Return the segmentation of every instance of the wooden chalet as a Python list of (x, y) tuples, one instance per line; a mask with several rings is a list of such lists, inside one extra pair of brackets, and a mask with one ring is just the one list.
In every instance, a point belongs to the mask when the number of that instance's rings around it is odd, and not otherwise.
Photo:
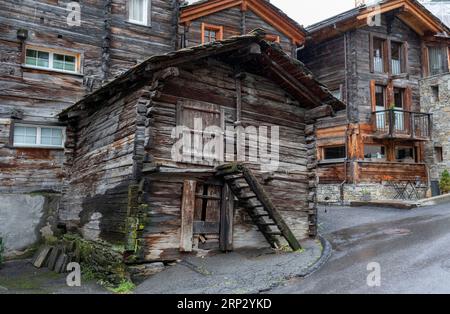
[[(177, 260), (186, 252), (202, 252), (210, 250), (229, 251), (242, 248), (259, 248), (288, 245), (294, 249), (300, 249), (300, 240), (317, 234), (316, 217), (316, 202), (315, 121), (343, 108), (343, 104), (331, 95), (298, 60), (290, 58), (278, 45), (264, 40), (266, 34), (259, 30), (248, 35), (234, 37), (153, 57), (134, 67), (113, 81), (83, 99), (60, 114), (60, 120), (68, 125), (67, 141), (74, 147), (66, 151), (68, 177), (64, 189), (60, 218), (69, 230), (74, 230), (91, 240), (103, 240), (114, 243), (125, 243), (133, 261), (164, 261)], [(214, 125), (225, 127), (280, 126), (279, 167), (268, 171), (262, 170), (259, 161), (242, 160), (238, 162), (216, 160), (209, 162), (202, 158), (189, 161), (173, 160), (173, 129), (181, 125), (193, 126), (195, 118), (202, 118), (206, 127)], [(238, 144), (231, 158), (238, 161)], [(189, 131), (182, 136), (190, 139), (193, 133)], [(252, 149), (249, 143), (244, 150)]]
[(333, 94), (347, 104), (347, 110), (330, 119), (323, 119), (318, 122), (317, 138), (320, 179), (321, 184), (350, 183), (382, 183), (409, 180), (428, 183), (427, 167), (424, 161), (424, 143), (430, 140), (433, 125), (432, 115), (421, 111), (419, 84), (421, 78), (449, 71), (449, 56), (448, 49), (450, 30), (417, 1), (411, 0), (385, 0), (373, 6), (361, 6), (306, 28), (312, 39), (298, 57), (308, 66), (318, 79), (329, 87)]
[(267, 0), (237, 0), (233, 1), (225, 0), (206, 0), (202, 1), (197, 1), (189, 5), (181, 7), (179, 23), (180, 24), (179, 33), (181, 47), (188, 47), (206, 43), (215, 40), (220, 40), (228, 38), (231, 36), (243, 35), (254, 29), (262, 29), (267, 33), (266, 40), (279, 43), (285, 52), (295, 58), (298, 48), (305, 44), (306, 34), (304, 28)]

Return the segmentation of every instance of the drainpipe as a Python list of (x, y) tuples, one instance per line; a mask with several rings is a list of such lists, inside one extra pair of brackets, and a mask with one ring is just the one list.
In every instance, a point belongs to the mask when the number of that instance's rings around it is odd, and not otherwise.
[(298, 57), (298, 53), (305, 48), (305, 45), (303, 45), (301, 46), (296, 48), (295, 51), (295, 59), (299, 59)]

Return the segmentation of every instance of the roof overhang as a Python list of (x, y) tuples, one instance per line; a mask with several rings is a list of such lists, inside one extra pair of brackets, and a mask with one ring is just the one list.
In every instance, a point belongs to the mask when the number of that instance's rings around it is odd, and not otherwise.
[(286, 36), (291, 39), (292, 42), (298, 45), (302, 45), (305, 41), (306, 33), (305, 29), (300, 25), (290, 18), (284, 13), (269, 2), (264, 0), (211, 0), (207, 1), (201, 1), (181, 8), (180, 21), (181, 24), (188, 24), (193, 21), (202, 17), (234, 7), (239, 7), (243, 11), (251, 10), (253, 12)]
[(364, 6), (348, 11), (347, 14), (343, 14), (308, 27), (308, 30), (316, 43), (332, 37), (349, 30), (361, 27), (367, 26), (369, 21), (377, 14), (383, 14), (395, 12), (396, 16), (420, 36), (440, 35), (445, 37), (450, 35), (450, 30), (447, 26), (416, 0), (386, 0), (370, 6)]
[[(257, 30), (247, 35), (233, 37), (220, 41), (211, 42), (205, 45), (196, 46), (180, 50), (163, 55), (154, 56), (137, 65), (94, 92), (86, 96), (77, 103), (61, 112), (58, 116), (63, 120), (69, 119), (75, 113), (93, 108), (99, 105), (105, 105), (126, 95), (150, 82), (154, 74), (169, 67), (177, 67), (210, 57), (217, 57), (232, 58), (233, 53), (247, 51), (253, 55), (253, 60), (259, 65), (258, 67), (264, 74), (270, 78), (307, 108), (313, 108), (328, 104), (336, 111), (345, 109), (345, 105), (330, 94), (328, 88), (316, 80), (311, 72), (298, 60), (292, 58), (285, 53), (278, 44), (265, 41), (265, 33)], [(251, 45), (259, 46), (260, 53), (254, 53)], [(246, 64), (241, 61), (241, 65)]]

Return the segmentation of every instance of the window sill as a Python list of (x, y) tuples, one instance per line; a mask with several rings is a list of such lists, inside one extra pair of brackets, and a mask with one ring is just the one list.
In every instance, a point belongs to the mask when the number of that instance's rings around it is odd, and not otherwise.
[(38, 149), (55, 150), (64, 150), (64, 147), (46, 146), (27, 145), (26, 145), (14, 145), (9, 148), (16, 149), (26, 148), (29, 149)]
[(152, 25), (150, 24), (141, 23), (127, 20), (128, 21), (125, 21), (126, 24), (130, 24), (135, 26), (139, 26), (148, 28), (152, 28)]
[(70, 75), (80, 77), (84, 77), (84, 74), (75, 72), (72, 72), (54, 69), (46, 68), (39, 67), (22, 64), (21, 67), (25, 69), (37, 70), (40, 71), (53, 73), (57, 73)]
[(346, 158), (340, 158), (338, 159), (333, 159), (321, 160), (320, 159), (319, 164), (327, 164), (342, 163), (346, 161)]

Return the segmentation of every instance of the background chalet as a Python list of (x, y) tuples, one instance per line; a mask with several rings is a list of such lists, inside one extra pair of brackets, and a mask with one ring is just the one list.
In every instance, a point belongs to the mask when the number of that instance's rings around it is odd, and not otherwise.
[[(425, 143), (431, 139), (433, 125), (431, 114), (421, 110), (419, 82), (421, 78), (448, 72), (448, 43), (450, 30), (417, 1), (404, 0), (381, 1), (379, 9), (382, 14), (379, 20), (369, 18), (378, 7), (361, 6), (306, 28), (313, 38), (299, 56), (318, 78), (327, 85), (335, 96), (342, 99), (347, 105), (347, 111), (336, 118), (321, 120), (318, 125), (318, 157), (320, 164), (321, 201), (356, 200), (369, 196), (376, 199), (409, 198), (424, 197), (429, 185), (428, 167), (425, 162)], [(406, 185), (410, 185), (407, 193), (399, 193)], [(368, 19), (374, 24), (368, 26)]]

